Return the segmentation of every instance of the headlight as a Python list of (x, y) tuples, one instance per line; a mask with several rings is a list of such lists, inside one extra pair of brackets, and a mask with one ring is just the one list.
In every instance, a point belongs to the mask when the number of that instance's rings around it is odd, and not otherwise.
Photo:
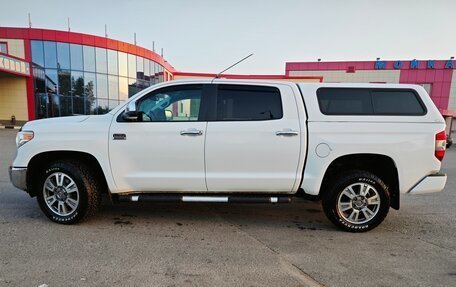
[(16, 145), (18, 149), (20, 147), (29, 141), (33, 139), (34, 135), (35, 134), (31, 131), (19, 131), (16, 137)]

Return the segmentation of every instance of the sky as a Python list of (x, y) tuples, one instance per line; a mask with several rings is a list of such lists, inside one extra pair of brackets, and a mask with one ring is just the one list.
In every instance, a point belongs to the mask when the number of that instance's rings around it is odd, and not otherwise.
[(229, 73), (256, 74), (285, 74), (285, 62), (308, 61), (337, 61), (374, 60), (378, 57), (385, 60), (434, 59), (448, 59), (456, 54), (455, 19), (456, 1), (450, 0), (421, 1), (417, 0), (385, 0), (381, 1), (367, 0), (280, 0), (274, 1), (240, 0), (220, 1), (198, 0), (187, 1), (169, 0), (96, 1), (84, 0), (23, 0), (17, 1), (1, 0), (0, 27), (28, 27), (28, 13), (31, 14), (32, 28), (67, 30), (67, 19), (70, 18), (71, 31), (104, 36), (106, 23), (109, 38), (133, 43), (136, 32), (138, 45), (152, 50), (153, 40), (158, 53), (163, 47), (165, 59), (179, 71), (192, 72), (217, 73), (251, 53), (252, 57), (229, 71)]

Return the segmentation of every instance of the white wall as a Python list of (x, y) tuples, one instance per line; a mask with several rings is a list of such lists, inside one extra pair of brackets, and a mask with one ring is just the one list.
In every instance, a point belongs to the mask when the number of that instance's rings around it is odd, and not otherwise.
[(359, 83), (380, 82), (395, 83), (399, 83), (400, 77), (400, 70), (359, 70), (354, 73), (348, 73), (344, 70), (340, 70), (336, 71), (290, 71), (290, 76), (323, 76), (323, 82), (334, 82)]
[(455, 111), (456, 111), (456, 73), (454, 69), (453, 72), (452, 81), (451, 83), (449, 100), (448, 109)]
[(25, 57), (24, 42), (23, 40), (15, 39), (0, 39), (0, 42), (7, 42), (8, 54), (20, 58), (24, 59)]

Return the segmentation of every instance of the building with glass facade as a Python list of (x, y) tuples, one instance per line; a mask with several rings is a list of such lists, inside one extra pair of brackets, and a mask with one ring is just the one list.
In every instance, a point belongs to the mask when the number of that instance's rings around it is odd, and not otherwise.
[(0, 27), (0, 122), (10, 122), (13, 117), (16, 122), (24, 122), (32, 119), (72, 115), (89, 114), (104, 114), (121, 102), (137, 92), (156, 83), (173, 79), (174, 68), (160, 56), (154, 52), (135, 45), (103, 37), (71, 32), (44, 29), (22, 28), (8, 28)]

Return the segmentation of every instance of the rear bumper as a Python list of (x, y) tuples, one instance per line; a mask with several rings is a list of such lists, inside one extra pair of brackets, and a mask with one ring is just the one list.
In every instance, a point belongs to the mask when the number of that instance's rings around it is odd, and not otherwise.
[(439, 192), (443, 190), (445, 186), (447, 179), (447, 175), (445, 174), (433, 174), (435, 175), (430, 175), (426, 177), (422, 180), (409, 191), (409, 194), (423, 194), (428, 193)]
[(27, 189), (27, 181), (26, 183), (27, 175), (27, 168), (17, 167), (11, 167), (10, 165), (9, 170), (9, 174), (10, 180), (14, 186), (22, 190), (26, 191)]

